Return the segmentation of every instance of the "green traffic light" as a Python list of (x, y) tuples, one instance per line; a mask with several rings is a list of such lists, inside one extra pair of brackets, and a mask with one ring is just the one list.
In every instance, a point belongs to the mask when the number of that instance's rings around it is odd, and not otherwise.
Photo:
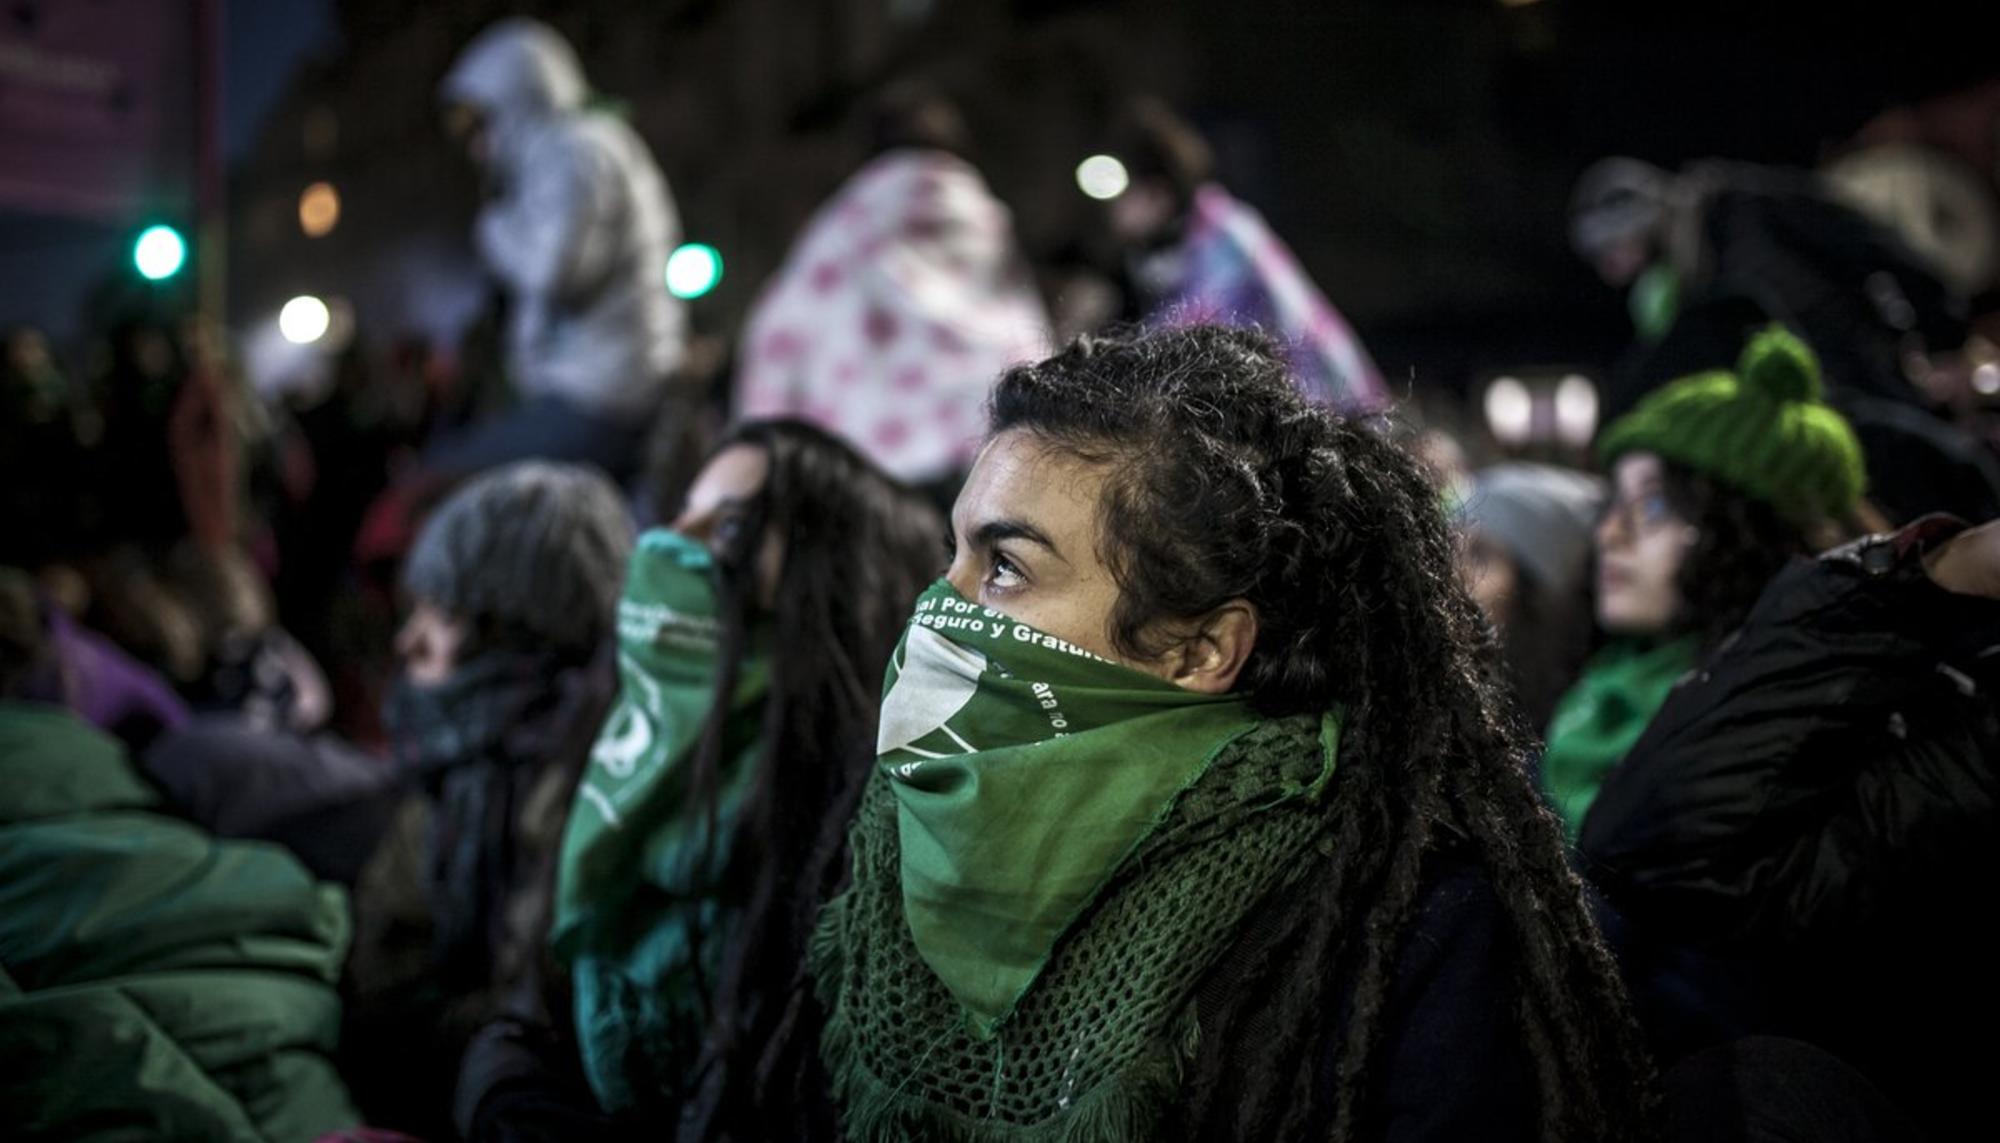
[(154, 225), (144, 230), (135, 241), (132, 252), (134, 265), (142, 276), (151, 281), (160, 281), (171, 277), (182, 269), (186, 260), (186, 242), (174, 228), (164, 225)]

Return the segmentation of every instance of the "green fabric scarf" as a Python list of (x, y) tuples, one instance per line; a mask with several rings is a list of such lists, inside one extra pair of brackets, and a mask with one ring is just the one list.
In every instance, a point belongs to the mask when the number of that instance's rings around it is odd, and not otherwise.
[(1563, 821), (1568, 836), (1573, 842), (1606, 777), (1633, 748), (1680, 678), (1697, 664), (1697, 641), (1688, 638), (1655, 645), (1627, 642), (1615, 644), (1599, 652), (1586, 666), (1580, 679), (1562, 698), (1553, 714), (1542, 762), (1543, 791)]
[[(604, 1107), (617, 1111), (673, 1090), (698, 1042), (701, 1023), (695, 968), (712, 981), (720, 969), (721, 931), (730, 920), (713, 891), (730, 851), (733, 826), (754, 774), (758, 727), (767, 686), (759, 639), (746, 652), (725, 725), (713, 845), (705, 845), (706, 815), (683, 801), (684, 766), (696, 747), (715, 701), (720, 630), (711, 556), (706, 547), (677, 533), (655, 530), (639, 538), (617, 615), (622, 692), (597, 741), (571, 807), (560, 857), (550, 944), (573, 973), (579, 1041), (587, 1078)], [(690, 938), (697, 923), (703, 935), (701, 965), (696, 966)]]
[(1302, 875), (1326, 829), (1320, 797), (1333, 771), (1340, 725), (1334, 716), (1262, 720), (1240, 696), (1201, 696), (1108, 661), (973, 603), (940, 582), (924, 595), (888, 670), (879, 744), (880, 762), (854, 826), (854, 884), (827, 907), (812, 948), (812, 970), (830, 1014), (821, 1045), (850, 1138), (1074, 1139), (1143, 1137), (1172, 1101), (1194, 1041), (1193, 993), (1258, 904)]

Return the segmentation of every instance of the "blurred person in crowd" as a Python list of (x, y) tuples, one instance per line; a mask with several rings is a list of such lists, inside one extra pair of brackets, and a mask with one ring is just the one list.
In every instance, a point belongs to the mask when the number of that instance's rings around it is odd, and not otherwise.
[(267, 582), (247, 549), (261, 537), (264, 522), (245, 506), (269, 433), (263, 411), (230, 368), (216, 332), (192, 321), (178, 328), (149, 317), (122, 322), (112, 333), (108, 362), (95, 385), (103, 439), (83, 454), (71, 477), (91, 487), (100, 506), (74, 560), (82, 587), (68, 603), (79, 619), (166, 675), (197, 709), (237, 711), (268, 725), (307, 729), (320, 724), (330, 711), (330, 695), (317, 662), (278, 623)]
[(886, 677), (875, 766), (854, 824), (852, 884), (828, 905), (811, 949), (815, 985), (828, 1010), (820, 1047), (845, 1138), (1628, 1139), (1645, 1132), (1651, 1075), (1609, 954), (1593, 927), (1554, 826), (1526, 778), (1526, 750), (1479, 660), (1479, 613), (1452, 573), (1452, 538), (1432, 480), (1402, 448), (1302, 397), (1275, 344), (1252, 332), (1199, 326), (1078, 344), (1004, 376), (995, 391), (993, 432), (954, 508), (949, 572), (921, 597)]
[(872, 156), (811, 219), (747, 318), (737, 370), (739, 417), (797, 416), (841, 436), (898, 479), (919, 482), (945, 481), (963, 472), (984, 429), (984, 405), (994, 379), (1007, 366), (1047, 354), (1050, 322), (1016, 241), (1011, 215), (972, 162), (970, 133), (956, 105), (925, 85), (904, 82), (879, 95), (872, 110)]
[(169, 323), (149, 318), (127, 318), (113, 326), (93, 387), (103, 426), (95, 477), (106, 505), (105, 533), (122, 542), (149, 548), (166, 548), (186, 535), (189, 527), (188, 513), (176, 478), (170, 422), (188, 384), (190, 368), (182, 343)]
[(1148, 326), (1218, 323), (1258, 328), (1280, 341), (1302, 393), (1348, 414), (1379, 412), (1391, 399), (1379, 371), (1360, 340), (1254, 208), (1230, 195), (1216, 180), (1214, 154), (1196, 129), (1158, 100), (1133, 101), (1114, 130), (1112, 148), (1129, 170), (1130, 185), (1107, 204), (1114, 238), (1127, 250), (1129, 272)]
[(1546, 792), (1573, 839), (1604, 781), (1636, 743), (1677, 683), (1739, 626), (1767, 584), (1790, 561), (1820, 552), (1839, 540), (1858, 506), (1865, 482), (1862, 449), (1845, 420), (1822, 401), (1818, 366), (1809, 348), (1782, 328), (1772, 327), (1750, 341), (1735, 372), (1703, 372), (1672, 383), (1608, 426), (1596, 446), (1613, 473), (1610, 501), (1595, 533), (1597, 620), (1609, 639), (1558, 705), (1549, 725), (1541, 775)]
[(496, 1012), (502, 996), (534, 972), (543, 943), (558, 843), (571, 791), (616, 690), (611, 646), (620, 579), (631, 549), (632, 527), (618, 490), (594, 470), (545, 462), (518, 462), (480, 476), (455, 492), (422, 527), (402, 575), (412, 606), (396, 645), (403, 665), (384, 712), (398, 777), (416, 791), (356, 886), (357, 948), (350, 966), (352, 1010), (349, 1075), (372, 1121), (428, 1135), (445, 1135), (453, 1076), (468, 1036)]
[(276, 586), (287, 623), (317, 654), (330, 648), (329, 611), (341, 581), (349, 573), (349, 558), (367, 508), (389, 483), (399, 440), (416, 419), (413, 403), (423, 397), (422, 380), (397, 364), (378, 372), (358, 339), (333, 359), (331, 383), (313, 393), (294, 396), (288, 408), (296, 477), (287, 484), (287, 514), (277, 522), (280, 571)]
[(1621, 416), (1643, 393), (1665, 382), (1712, 366), (1715, 353), (1733, 354), (1743, 320), (1781, 321), (1798, 332), (1821, 358), (1828, 388), (1914, 402), (1918, 393), (1903, 377), (1901, 362), (1907, 341), (1939, 353), (1963, 345), (1967, 332), (1963, 303), (1915, 253), (1879, 224), (1831, 197), (1813, 174), (1712, 160), (1670, 173), (1634, 158), (1603, 159), (1582, 173), (1571, 202), (1571, 243), (1607, 284), (1627, 291), (1634, 324), (1651, 357), (1636, 363), (1642, 371), (1606, 393), (1609, 417)]
[[(801, 973), (816, 911), (845, 873), (845, 831), (871, 760), (879, 679), (911, 603), (935, 569), (942, 523), (922, 497), (891, 479), (842, 441), (799, 421), (765, 421), (735, 427), (700, 472), (672, 526), (642, 535), (619, 604), (622, 694), (597, 743), (572, 808), (564, 844), (551, 941), (574, 991), (574, 1016), (561, 1036), (516, 1018), (491, 1027), (460, 1080), (461, 1129), (474, 1139), (530, 1137), (531, 1127), (607, 1119), (679, 1131), (684, 1139), (814, 1137), (780, 1127), (808, 1107), (824, 1107), (815, 1060), (816, 1013)], [(575, 1040), (589, 1097), (566, 1102), (558, 1084), (526, 1077), (562, 1071), (549, 1059), (564, 1040)]]
[(69, 658), (24, 572), (0, 568), (0, 983), (0, 1103), (11, 1139), (65, 1141), (119, 1131), (139, 1137), (303, 1139), (354, 1125), (359, 1118), (333, 1062), (341, 1010), (334, 982), (349, 938), (349, 915), (342, 895), (274, 846), (222, 841), (165, 813), (161, 795), (143, 779), (121, 743), (88, 724), (64, 704), (91, 700), (76, 688)]
[(666, 289), (666, 261), (679, 237), (679, 221), (668, 187), (644, 141), (622, 117), (588, 102), (587, 82), (573, 49), (556, 31), (534, 20), (515, 16), (488, 27), (467, 46), (440, 87), (447, 130), (481, 169), (489, 196), (475, 223), (475, 246), (507, 298), (506, 369), (520, 403), (507, 414), (438, 441), (423, 459), (427, 470), (453, 477), (526, 457), (593, 462), (620, 476), (634, 469), (663, 384), (682, 356), (685, 309)]
[(40, 591), (41, 648), (47, 672), (44, 680), (51, 689), (40, 698), (71, 710), (82, 722), (113, 736), (136, 755), (162, 735), (184, 728), (193, 718), (188, 704), (159, 673), (134, 659), (108, 639), (77, 622), (54, 597)]
[(1609, 775), (1582, 828), (1584, 866), (1626, 920), (1627, 961), (1638, 966), (1705, 964), (1700, 976), (1633, 973), (1661, 1050), (1674, 1054), (1744, 1030), (1780, 1034), (1820, 1044), (1870, 1077), (1936, 1140), (1978, 1138), (1991, 1128), (1987, 1084), (2000, 1062), (1990, 1031), (2000, 1012), (1989, 919), (1980, 907), (2000, 858), (2000, 704), (2000, 527), (1935, 517), (1789, 567), (1769, 586), (1738, 633), (1669, 696), (1623, 764)]
[(77, 558), (87, 547), (97, 503), (90, 482), (84, 479), (88, 443), (82, 403), (54, 358), (44, 333), (30, 326), (6, 330), (0, 341), (0, 516), (8, 525), (0, 539), (0, 561), (36, 571)]
[(2000, 513), (2000, 463), (1971, 435), (1956, 427), (1909, 376), (1906, 361), (1945, 357), (1966, 343), (1965, 305), (1923, 259), (1883, 226), (1831, 196), (1815, 175), (1775, 168), (1709, 160), (1672, 173), (1632, 158), (1609, 158), (1592, 165), (1579, 179), (1571, 203), (1571, 244), (1609, 285), (1625, 290), (1638, 338), (1603, 390), (1606, 421), (1622, 415), (1647, 393), (1674, 378), (1728, 366), (1747, 335), (1769, 322), (1782, 322), (1805, 339), (1823, 363), (1828, 401), (1849, 420), (1867, 451), (1872, 499), (1900, 523), (1943, 509), (1979, 521)]
[(1123, 299), (1116, 273), (1100, 266), (1085, 242), (1079, 240), (1064, 244), (1037, 261), (1037, 273), (1041, 292), (1049, 301), (1053, 339), (1056, 344), (1066, 344), (1077, 337), (1107, 329), (1119, 320)]
[(87, 461), (65, 475), (71, 487), (86, 485), (102, 508), (93, 533), (79, 540), (78, 563), (88, 589), (75, 601), (83, 618), (180, 685), (195, 682), (206, 667), (206, 633), (188, 601), (166, 583), (163, 566), (169, 553), (188, 536), (188, 516), (173, 459), (171, 417), (186, 385), (186, 363), (169, 325), (152, 319), (127, 318), (112, 326), (90, 388), (102, 430), (97, 448), (87, 453)]
[(1546, 465), (1510, 462), (1479, 471), (1458, 517), (1464, 536), (1459, 569), (1468, 591), (1498, 631), (1508, 682), (1530, 727), (1546, 727), (1558, 700), (1576, 678), (1591, 649), (1595, 627), (1590, 586), (1592, 535), (1606, 495), (1603, 482), (1586, 474)]

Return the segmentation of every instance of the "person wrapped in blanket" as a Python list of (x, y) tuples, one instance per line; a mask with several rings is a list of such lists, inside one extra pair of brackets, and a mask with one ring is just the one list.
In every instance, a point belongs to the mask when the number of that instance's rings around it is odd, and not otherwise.
[(894, 84), (874, 100), (871, 131), (874, 156), (836, 191), (807, 224), (749, 314), (739, 355), (737, 412), (741, 418), (796, 417), (841, 436), (896, 478), (917, 483), (946, 480), (963, 473), (984, 430), (984, 406), (994, 378), (1007, 366), (1042, 356), (1049, 348), (1049, 319), (1015, 238), (1012, 216), (970, 160), (970, 134), (957, 107), (928, 86)]
[(1295, 384), (1310, 399), (1352, 416), (1382, 412), (1391, 400), (1379, 370), (1346, 318), (1335, 308), (1256, 209), (1230, 194), (1216, 179), (1214, 154), (1196, 129), (1156, 99), (1133, 100), (1113, 129), (1112, 149), (1128, 167), (1130, 184), (1106, 205), (1113, 238), (1127, 251), (1128, 275), (1137, 294), (1137, 314), (1150, 329), (1210, 323), (1262, 330), (1282, 345)]

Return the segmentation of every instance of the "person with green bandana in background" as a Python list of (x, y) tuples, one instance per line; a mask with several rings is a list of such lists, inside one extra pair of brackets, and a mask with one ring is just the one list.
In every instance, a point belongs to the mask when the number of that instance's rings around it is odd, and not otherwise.
[(918, 601), (886, 675), (874, 768), (852, 827), (852, 882), (824, 909), (809, 968), (826, 1015), (818, 1046), (834, 1108), (803, 1137), (859, 1140), (1638, 1139), (1651, 1106), (1650, 1072), (1614, 969), (1565, 862), (1558, 829), (1527, 781), (1526, 750), (1480, 656), (1477, 609), (1455, 579), (1449, 524), (1423, 468), (1383, 433), (1302, 400), (1275, 345), (1255, 332), (1197, 327), (1081, 340), (1051, 359), (1005, 373), (994, 391), (992, 432), (953, 511), (950, 568)]
[[(813, 1046), (819, 1021), (801, 967), (816, 912), (844, 870), (845, 827), (871, 763), (879, 679), (912, 602), (936, 566), (942, 523), (922, 495), (892, 479), (841, 440), (800, 421), (749, 422), (732, 429), (696, 477), (672, 526), (642, 533), (630, 562), (617, 617), (621, 689), (577, 788), (562, 843), (549, 942), (574, 994), (567, 1036), (503, 1022), (490, 1027), (469, 1055), (459, 1081), (460, 1130), (469, 1140), (574, 1138), (614, 1132), (708, 1140), (801, 1137), (776, 1118), (821, 1103)], [(573, 1039), (575, 1058), (550, 1067), (546, 1045)], [(561, 1083), (562, 1066), (581, 1069), (582, 1093)]]
[(1846, 420), (1822, 402), (1817, 361), (1795, 336), (1774, 325), (1750, 340), (1736, 370), (1687, 376), (1653, 394), (1602, 433), (1597, 450), (1614, 475), (1611, 501), (1595, 531), (1597, 621), (1611, 638), (1555, 708), (1541, 765), (1543, 787), (1573, 840), (1607, 776), (1630, 751), (1678, 682), (1740, 625), (1770, 580), (1795, 558), (1812, 556), (1852, 531), (1866, 481), (1861, 448)]

